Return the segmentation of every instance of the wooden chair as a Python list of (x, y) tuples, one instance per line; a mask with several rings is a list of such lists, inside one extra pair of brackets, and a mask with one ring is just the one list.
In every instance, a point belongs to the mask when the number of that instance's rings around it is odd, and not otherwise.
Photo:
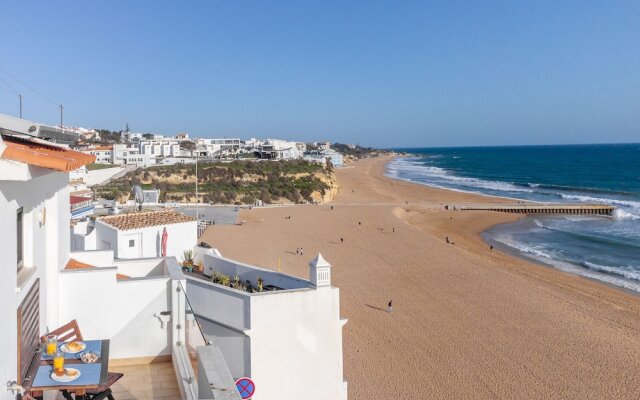
[(77, 320), (74, 319), (68, 323), (52, 331), (45, 335), (40, 338), (42, 342), (46, 342), (46, 336), (51, 335), (56, 335), (58, 339), (56, 341), (61, 342), (82, 341), (83, 338), (78, 325)]
[[(115, 400), (112, 392), (110, 388), (117, 381), (124, 376), (124, 374), (108, 372), (107, 381), (102, 385), (95, 389), (87, 390), (85, 397), (85, 399), (92, 400), (102, 400), (106, 398), (110, 400)], [(50, 332), (48, 335), (54, 335), (58, 336), (58, 342), (82, 341), (83, 339), (81, 332), (78, 325), (77, 320), (74, 319), (68, 323)], [(73, 400), (70, 392), (65, 390), (62, 393), (66, 400)], [(45, 341), (47, 335), (41, 337), (41, 341)]]
[(88, 390), (85, 398), (88, 400), (103, 400), (106, 398), (109, 400), (115, 400), (112, 392), (110, 388), (113, 384), (123, 377), (123, 373), (115, 373), (109, 372), (108, 375), (107, 382), (95, 389)]

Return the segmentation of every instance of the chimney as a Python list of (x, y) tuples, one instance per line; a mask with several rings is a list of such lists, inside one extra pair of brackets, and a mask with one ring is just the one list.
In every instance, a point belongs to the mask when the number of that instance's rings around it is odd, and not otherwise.
[(316, 288), (323, 287), (331, 287), (331, 265), (324, 259), (320, 253), (319, 253), (316, 258), (309, 262), (309, 266), (310, 280), (312, 287)]

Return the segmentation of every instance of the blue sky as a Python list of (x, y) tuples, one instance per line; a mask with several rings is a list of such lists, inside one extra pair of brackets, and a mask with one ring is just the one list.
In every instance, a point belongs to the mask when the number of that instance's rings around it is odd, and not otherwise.
[(198, 136), (278, 137), (305, 140), (327, 140), (381, 147), (491, 145), (618, 142), (640, 142), (640, 1), (370, 1), (141, 2), (109, 1), (4, 2), (0, 16), (0, 67), (53, 100), (43, 99), (0, 72), (0, 93), (0, 113), (16, 115), (18, 101), (12, 88), (24, 95), (24, 118), (55, 124), (58, 120), (57, 102), (65, 105), (65, 124), (121, 130), (127, 122), (134, 131), (174, 134), (183, 130)]

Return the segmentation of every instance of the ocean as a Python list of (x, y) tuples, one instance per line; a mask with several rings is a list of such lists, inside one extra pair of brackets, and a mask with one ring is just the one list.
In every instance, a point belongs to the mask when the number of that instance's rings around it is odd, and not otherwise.
[(503, 245), (519, 254), (565, 271), (601, 281), (640, 293), (640, 144), (600, 144), (596, 145), (576, 145), (394, 149), (411, 155), (393, 160), (387, 166), (387, 176), (430, 186), (511, 198), (546, 202), (601, 203), (616, 206), (614, 217), (564, 216), (529, 216), (517, 222), (499, 225), (484, 233), (487, 240)]

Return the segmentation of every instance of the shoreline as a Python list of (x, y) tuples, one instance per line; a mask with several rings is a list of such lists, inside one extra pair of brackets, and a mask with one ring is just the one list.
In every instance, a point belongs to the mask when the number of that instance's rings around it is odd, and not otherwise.
[[(610, 288), (616, 289), (628, 294), (635, 296), (640, 296), (640, 292), (634, 290), (614, 283), (583, 275), (579, 273), (574, 273), (564, 270), (553, 264), (553, 261), (559, 262), (562, 260), (555, 260), (548, 262), (529, 255), (522, 251), (499, 241), (495, 239), (490, 231), (495, 228), (502, 225), (510, 225), (519, 223), (530, 217), (527, 215), (521, 215), (517, 220), (505, 222), (497, 222), (496, 224), (489, 226), (483, 231), (478, 234), (483, 242), (506, 255), (520, 260), (556, 270), (565, 273), (577, 276), (590, 281), (602, 284)], [(408, 179), (390, 176), (387, 171), (387, 167), (389, 163), (398, 158), (403, 158), (406, 156), (396, 155), (389, 159), (385, 165), (385, 171), (383, 175), (387, 178), (436, 189), (448, 191), (464, 193), (490, 198), (538, 204), (546, 204), (545, 202), (493, 195), (459, 189), (443, 187), (426, 183), (416, 182)], [(577, 269), (584, 269), (584, 267), (568, 262)], [(594, 273), (607, 276), (609, 275), (599, 272)], [(594, 219), (599, 216), (593, 216)]]
[[(636, 398), (640, 386), (640, 298), (613, 287), (490, 249), (480, 234), (496, 224), (517, 221), (522, 215), (481, 211), (446, 211), (442, 205), (457, 202), (496, 202), (505, 200), (429, 187), (383, 176), (388, 156), (351, 163), (349, 168), (335, 170), (341, 188), (335, 200), (328, 204), (297, 207), (241, 210), (244, 226), (210, 226), (201, 239), (219, 250), (226, 257), (275, 270), (307, 279), (309, 260), (319, 253), (332, 265), (332, 284), (340, 289), (341, 316), (349, 321), (343, 328), (344, 373), (351, 400), (373, 400), (393, 398), (514, 398)], [(394, 303), (394, 313), (380, 312), (391, 298)], [(304, 257), (295, 254), (295, 247), (304, 247)], [(455, 245), (444, 242), (447, 235)]]

